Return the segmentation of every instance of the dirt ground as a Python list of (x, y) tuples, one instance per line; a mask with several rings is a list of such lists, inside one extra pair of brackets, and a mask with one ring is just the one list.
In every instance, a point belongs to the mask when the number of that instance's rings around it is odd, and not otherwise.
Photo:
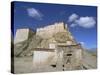
[[(41, 69), (38, 65), (37, 68), (34, 68), (33, 61), (32, 62), (32, 57), (15, 57), (14, 60), (15, 61), (14, 64), (14, 71), (15, 75), (17, 73), (33, 73), (40, 72), (44, 72), (57, 71), (57, 70), (60, 71), (59, 69), (54, 68), (51, 66), (45, 66), (43, 69), (41, 66)], [(48, 69), (48, 67), (49, 67), (49, 68)]]
[[(17, 74), (22, 73), (31, 73), (44, 72), (50, 72), (59, 71), (63, 71), (63, 68), (62, 67), (56, 68), (57, 67), (48, 66), (44, 65), (44, 66), (40, 68), (41, 67), (37, 65), (38, 66), (36, 67), (38, 68), (35, 68), (33, 67), (36, 66), (36, 65), (35, 65), (33, 65), (33, 60), (32, 56), (28, 57), (14, 57), (14, 71), (15, 75), (17, 72)], [(75, 69), (73, 70), (78, 70), (91, 69), (96, 69), (97, 67), (97, 57), (92, 56), (89, 54), (85, 52), (83, 54), (83, 62), (82, 60), (83, 64), (80, 68), (79, 66), (79, 69)]]

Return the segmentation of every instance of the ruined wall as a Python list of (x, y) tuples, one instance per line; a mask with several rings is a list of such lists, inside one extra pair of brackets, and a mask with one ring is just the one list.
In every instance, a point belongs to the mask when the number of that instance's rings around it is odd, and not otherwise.
[(16, 34), (14, 40), (14, 44), (22, 42), (28, 40), (28, 38), (32, 36), (34, 33), (28, 28), (24, 28), (22, 29), (17, 29)]
[(62, 22), (59, 23), (56, 23), (52, 25), (46, 26), (42, 28), (37, 28), (37, 32), (36, 30), (37, 34), (38, 35), (44, 38), (53, 37), (51, 36), (58, 32), (66, 32), (65, 28), (66, 30), (67, 28), (66, 29), (64, 23)]
[[(57, 47), (58, 54), (61, 53), (61, 51), (63, 51), (63, 55), (62, 54), (63, 58), (62, 58), (62, 61), (59, 61), (58, 65), (64, 65), (63, 69), (64, 68), (64, 70), (74, 70), (74, 69), (79, 69), (82, 64), (82, 50), (79, 45), (70, 45), (70, 46), (59, 46)], [(62, 62), (61, 64), (60, 62)], [(59, 63), (60, 63), (60, 64)]]

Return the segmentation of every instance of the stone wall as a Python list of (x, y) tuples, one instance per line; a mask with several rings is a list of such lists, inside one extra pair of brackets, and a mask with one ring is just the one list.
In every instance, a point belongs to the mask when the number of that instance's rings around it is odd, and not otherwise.
[[(62, 61), (59, 61), (59, 63), (58, 63), (59, 65), (64, 65), (64, 70), (73, 70), (73, 69), (76, 69), (79, 68), (82, 65), (82, 49), (81, 48), (80, 45), (69, 45), (69, 46), (63, 46), (63, 45), (62, 46), (59, 46), (57, 47), (57, 52), (58, 52), (57, 54), (61, 53), (61, 51), (63, 51), (63, 55), (62, 56), (63, 56)], [(60, 62), (63, 62), (63, 63), (60, 63)], [(60, 63), (60, 64), (59, 63)]]
[(67, 28), (66, 29), (64, 23), (62, 22), (59, 23), (54, 23), (56, 24), (46, 26), (42, 28), (37, 28), (37, 32), (36, 30), (37, 35), (38, 35), (44, 38), (53, 37), (51, 36), (58, 32), (66, 32), (65, 28), (66, 30)]
[(28, 38), (32, 36), (33, 34), (33, 32), (28, 28), (25, 28), (21, 29), (17, 29), (16, 34), (14, 40), (14, 44), (22, 42), (28, 40)]

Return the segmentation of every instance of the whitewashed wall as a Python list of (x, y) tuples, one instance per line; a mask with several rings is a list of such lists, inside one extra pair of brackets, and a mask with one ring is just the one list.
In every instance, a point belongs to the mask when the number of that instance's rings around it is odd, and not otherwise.
[(56, 61), (56, 59), (55, 52), (41, 51), (34, 51), (33, 58), (33, 63), (35, 67), (40, 66), (47, 65), (51, 65), (55, 63)]
[(26, 40), (28, 39), (29, 29), (28, 28), (26, 29), (18, 29), (15, 36), (14, 42), (15, 44)]

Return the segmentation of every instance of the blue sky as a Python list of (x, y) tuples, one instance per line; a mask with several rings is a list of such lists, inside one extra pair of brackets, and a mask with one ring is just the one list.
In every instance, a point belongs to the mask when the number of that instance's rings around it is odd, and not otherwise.
[(68, 26), (70, 31), (75, 38), (78, 42), (82, 43), (83, 46), (87, 48), (96, 48), (97, 44), (97, 7), (93, 6), (87, 6), (71, 5), (54, 4), (39, 3), (23, 2), (14, 2), (14, 10), (13, 8), (14, 16), (13, 14), (14, 20), (14, 36), (15, 34), (17, 29), (22, 28), (31, 28), (33, 31), (37, 29), (35, 28), (41, 27), (52, 24), (56, 22), (60, 22), (64, 21)]

